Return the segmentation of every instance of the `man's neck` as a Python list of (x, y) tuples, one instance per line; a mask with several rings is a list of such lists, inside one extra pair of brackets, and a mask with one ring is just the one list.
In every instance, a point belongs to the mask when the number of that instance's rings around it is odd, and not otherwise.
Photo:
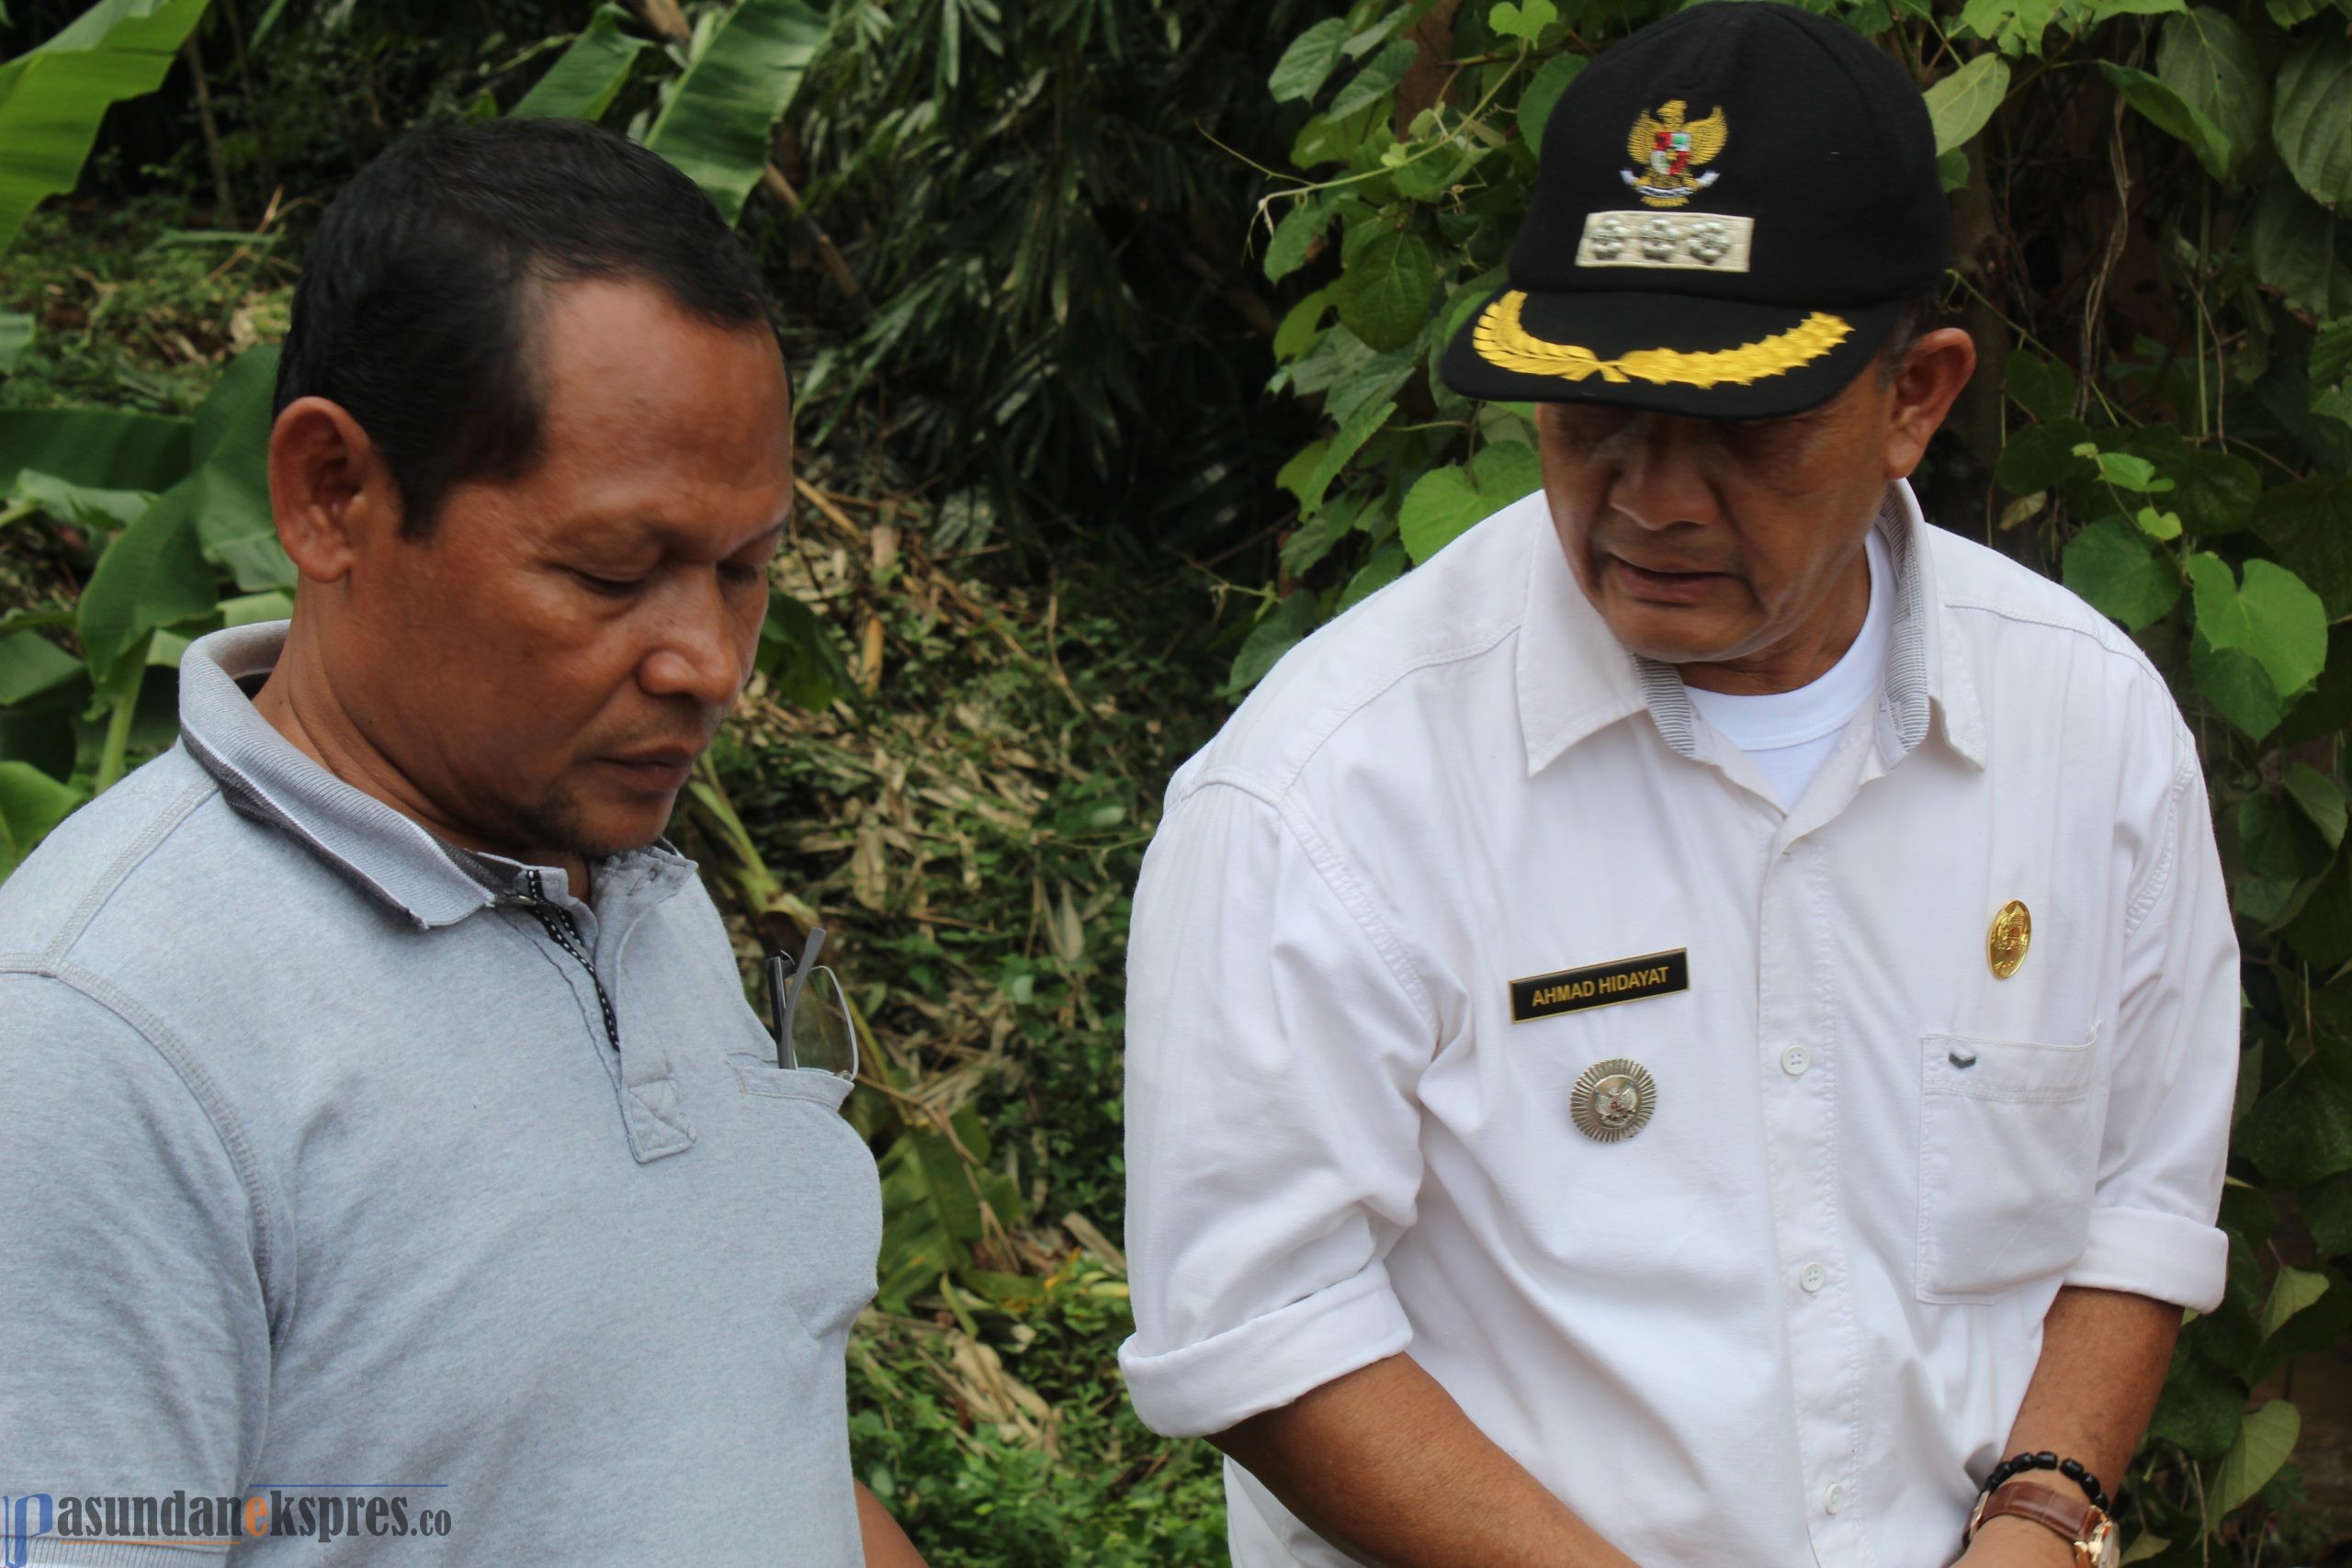
[(1686, 686), (1732, 695), (1762, 695), (1793, 691), (1816, 682), (1837, 665), (1860, 636), (1871, 605), (1871, 580), (1867, 547), (1859, 550), (1828, 595), (1807, 621), (1782, 640), (1755, 653), (1718, 661), (1695, 662), (1676, 667)]
[(592, 870), (584, 858), (569, 852), (535, 850), (496, 842), (451, 818), (371, 740), (340, 697), (313, 638), (303, 636), (298, 620), (263, 688), (252, 698), (256, 712), (294, 746), (338, 779), (419, 824), (443, 841), (458, 848), (561, 869), (578, 898), (589, 899)]

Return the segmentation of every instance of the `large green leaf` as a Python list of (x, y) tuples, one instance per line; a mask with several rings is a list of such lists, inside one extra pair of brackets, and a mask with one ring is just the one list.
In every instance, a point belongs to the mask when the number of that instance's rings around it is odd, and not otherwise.
[(22, 470), (6, 494), (6, 506), (29, 505), (54, 520), (87, 530), (108, 532), (132, 522), (154, 499), (151, 492), (77, 485), (29, 468)]
[(35, 51), (0, 65), (0, 251), (5, 251), (33, 208), (41, 200), (74, 188), (106, 112), (115, 102), (153, 92), (168, 71), (182, 42), (200, 20), (210, 0), (105, 0)]
[(87, 409), (0, 409), (0, 492), (13, 488), (20, 473), (29, 468), (75, 485), (153, 491), (164, 491), (186, 475), (191, 464), (193, 421), (119, 411)]
[(624, 84), (639, 54), (650, 44), (624, 30), (630, 15), (616, 4), (601, 5), (587, 28), (569, 47), (510, 113), (514, 117), (571, 118), (594, 121), (603, 116)]
[(1268, 281), (1277, 281), (1307, 263), (1313, 246), (1328, 228), (1332, 215), (1330, 209), (1313, 197), (1296, 201), (1276, 224), (1266, 250), (1263, 265)]
[(1541, 483), (1540, 465), (1534, 450), (1518, 442), (1500, 442), (1485, 446), (1468, 465), (1445, 467), (1421, 476), (1408, 491), (1399, 512), (1399, 537), (1416, 563), (1422, 562), (1486, 517), (1534, 491)]
[(12, 872), (39, 841), (86, 797), (82, 791), (48, 776), (26, 762), (0, 761), (0, 876)]
[(2352, 479), (2330, 475), (2278, 487), (2262, 495), (2255, 518), (2255, 530), (2279, 559), (2319, 593), (2330, 620), (2352, 615)]
[(11, 706), (53, 691), (74, 680), (83, 670), (83, 664), (33, 630), (18, 630), (0, 638), (0, 706)]
[(2269, 677), (2254, 657), (2239, 649), (2216, 647), (2198, 637), (2190, 648), (2190, 672), (2195, 688), (2226, 719), (2251, 739), (2260, 740), (2278, 728), (2285, 715), (2285, 706)]
[(2237, 1130), (2237, 1152), (2253, 1160), (2269, 1180), (2301, 1188), (2352, 1168), (2352, 1098), (2324, 1061), (2315, 1058), (2301, 1065), (2256, 1103)]
[(1268, 86), (1274, 102), (1307, 101), (1317, 94), (1339, 64), (1349, 33), (1349, 24), (1344, 17), (1332, 17), (1317, 23), (1296, 37), (1285, 50), (1269, 78)]
[(1410, 344), (1426, 321), (1435, 291), (1435, 258), (1428, 243), (1417, 234), (1383, 227), (1359, 246), (1351, 246), (1342, 276), (1334, 288), (1340, 321), (1368, 346), (1383, 353)]
[(2076, 396), (2076, 381), (2071, 370), (2063, 364), (2045, 361), (2029, 350), (2020, 348), (2010, 353), (2005, 367), (2005, 386), (2010, 396), (2039, 421), (2052, 422), (2068, 417)]
[(2345, 265), (2352, 255), (2352, 225), (2341, 224), (2334, 214), (2312, 201), (2283, 165), (2275, 164), (2254, 209), (2247, 242), (2256, 276), (2261, 283), (2280, 292), (2290, 305), (2320, 316), (2352, 314), (2352, 268)]
[(2165, 131), (2188, 143), (2208, 173), (2217, 178), (2223, 177), (2236, 152), (2228, 135), (2201, 111), (2186, 101), (2172, 86), (2150, 73), (2102, 61), (2099, 69), (2130, 105)]
[(2352, 199), (2352, 46), (2338, 29), (2318, 39), (2298, 39), (2289, 50), (2279, 73), (2271, 130), (2283, 160), (2301, 187), (2315, 199), (2334, 209)]
[(2233, 162), (2240, 163), (2262, 141), (2269, 116), (2269, 80), (2245, 33), (2228, 15), (2211, 6), (2201, 6), (2166, 20), (2157, 52), (2157, 76), (2188, 107), (2219, 130), (2231, 144)]
[(1982, 53), (1928, 87), (1924, 95), (1939, 154), (1958, 149), (1974, 138), (2002, 102), (2007, 91), (2011, 74), (2009, 66), (1997, 53)]
[(1545, 62), (1532, 77), (1522, 93), (1518, 114), (1518, 130), (1530, 145), (1540, 147), (1544, 130), (1562, 94), (1589, 62), (1590, 56), (1565, 51)]
[(767, 163), (770, 132), (791, 103), (828, 30), (824, 17), (801, 0), (741, 0), (724, 17), (648, 132), (644, 143), (692, 177), (731, 224)]
[(1333, 117), (1346, 117), (1385, 97), (1401, 82), (1419, 56), (1419, 47), (1409, 39), (1396, 39), (1385, 47), (1360, 69), (1355, 77), (1336, 96), (1326, 112)]
[(1349, 462), (1396, 411), (1394, 402), (1385, 401), (1367, 405), (1356, 411), (1331, 441), (1300, 493), (1303, 514), (1311, 515), (1319, 510), (1329, 487)]
[(2136, 632), (2162, 617), (2179, 597), (2181, 582), (2178, 568), (2132, 522), (2117, 515), (2098, 520), (2076, 534), (2066, 545), (2063, 559), (2064, 585), (2103, 613)]
[(2211, 1461), (2226, 1452), (2239, 1427), (2246, 1393), (2243, 1381), (2205, 1355), (2192, 1338), (2185, 1336), (2177, 1346), (2174, 1360), (2148, 1429), (2151, 1435), (2177, 1444), (2196, 1458)]
[(2318, 675), (2325, 661), (2327, 616), (2318, 595), (2286, 568), (2259, 558), (2246, 562), (2242, 584), (2233, 578), (2226, 562), (2209, 553), (2198, 553), (2188, 561), (2200, 638), (2216, 648), (2239, 649), (2256, 659), (2281, 697), (2295, 696)]
[(771, 691), (786, 702), (810, 712), (822, 712), (838, 700), (854, 700), (859, 691), (831, 626), (801, 600), (782, 592), (772, 593), (755, 659), (757, 667), (767, 678)]
[(267, 493), (266, 457), (271, 398), (278, 350), (268, 345), (250, 350), (232, 363), (197, 412), (191, 442), (192, 471), (161, 496), (107, 547), (81, 598), (78, 625), (92, 677), (103, 686), (121, 657), (144, 644), (149, 633), (209, 615), (219, 603), (213, 560), (230, 568), (245, 592), (292, 585), (295, 572), (276, 540)]
[(102, 687), (123, 657), (143, 647), (147, 633), (209, 615), (219, 603), (214, 573), (202, 554), (192, 485), (183, 484), (164, 495), (107, 547), (81, 598), (76, 623), (94, 680)]
[(2258, 1493), (2282, 1467), (2292, 1451), (2301, 1432), (2301, 1419), (2296, 1407), (2283, 1399), (2274, 1400), (2245, 1416), (2236, 1438), (2217, 1470), (2205, 1497), (2207, 1529)]
[(249, 350), (232, 362), (197, 412), (193, 446), (195, 469), (188, 480), (205, 556), (232, 572), (241, 592), (251, 593), (293, 586), (297, 573), (277, 540), (268, 493), (267, 454), (278, 349), (266, 345)]
[(2263, 1312), (2261, 1325), (2266, 1338), (2275, 1335), (2296, 1314), (2315, 1303), (2328, 1290), (2329, 1282), (2325, 1275), (2314, 1270), (2290, 1268), (2281, 1268), (2274, 1280)]

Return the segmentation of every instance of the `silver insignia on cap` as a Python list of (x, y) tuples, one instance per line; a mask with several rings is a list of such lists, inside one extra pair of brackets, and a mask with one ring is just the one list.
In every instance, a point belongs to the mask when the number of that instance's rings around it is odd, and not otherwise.
[(1755, 220), (1749, 217), (1682, 212), (1598, 211), (1588, 213), (1576, 260), (1580, 267), (1628, 266), (1737, 273), (1748, 273)]

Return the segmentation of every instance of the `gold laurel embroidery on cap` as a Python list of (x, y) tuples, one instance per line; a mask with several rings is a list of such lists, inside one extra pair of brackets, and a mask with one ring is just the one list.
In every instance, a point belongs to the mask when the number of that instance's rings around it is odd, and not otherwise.
[(1693, 174), (1691, 170), (1713, 160), (1728, 141), (1727, 120), (1720, 107), (1700, 120), (1686, 122), (1687, 106), (1683, 99), (1670, 99), (1660, 106), (1655, 116), (1645, 110), (1638, 115), (1629, 132), (1626, 149), (1634, 167), (1621, 171), (1621, 177), (1647, 207), (1681, 208), (1694, 193), (1715, 184), (1719, 171)]
[(1853, 333), (1851, 324), (1837, 316), (1816, 311), (1786, 332), (1724, 350), (1684, 351), (1660, 348), (1632, 351), (1615, 359), (1604, 359), (1582, 345), (1550, 342), (1532, 334), (1521, 322), (1526, 293), (1507, 291), (1483, 312), (1473, 330), (1473, 344), (1481, 358), (1501, 369), (1582, 381), (1596, 374), (1612, 384), (1638, 379), (1662, 385), (1684, 385), (1708, 389), (1724, 382), (1743, 385), (1804, 367), (1828, 353)]

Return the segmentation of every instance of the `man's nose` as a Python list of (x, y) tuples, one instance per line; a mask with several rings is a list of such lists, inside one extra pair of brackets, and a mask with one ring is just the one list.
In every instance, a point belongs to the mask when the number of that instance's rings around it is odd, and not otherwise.
[(734, 613), (715, 574), (699, 574), (670, 599), (653, 647), (639, 665), (639, 682), (648, 694), (659, 697), (685, 696), (710, 709), (724, 709), (735, 700), (748, 676), (751, 649), (745, 644), (740, 615)]
[(1718, 507), (1707, 470), (1711, 447), (1703, 422), (1646, 412), (1634, 421), (1617, 438), (1621, 455), (1606, 497), (1611, 509), (1649, 529), (1660, 529), (1686, 523), (1709, 524), (1718, 519)]

